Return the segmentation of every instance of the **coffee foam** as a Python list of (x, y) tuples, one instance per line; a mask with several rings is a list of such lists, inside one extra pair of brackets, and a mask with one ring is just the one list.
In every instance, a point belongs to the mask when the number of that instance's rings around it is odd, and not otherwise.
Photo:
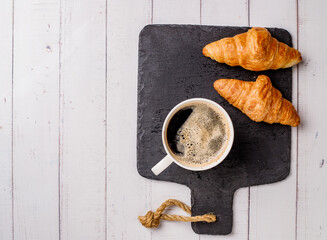
[(184, 123), (178, 130), (174, 141), (175, 141), (176, 146), (179, 153), (174, 153), (173, 151), (174, 158), (184, 165), (191, 166), (203, 166), (208, 165), (217, 160), (222, 155), (228, 144), (229, 134), (229, 129), (227, 121), (225, 117), (221, 112), (210, 106), (210, 104), (202, 103), (191, 103), (190, 106), (184, 106), (184, 108), (191, 108), (193, 111)]

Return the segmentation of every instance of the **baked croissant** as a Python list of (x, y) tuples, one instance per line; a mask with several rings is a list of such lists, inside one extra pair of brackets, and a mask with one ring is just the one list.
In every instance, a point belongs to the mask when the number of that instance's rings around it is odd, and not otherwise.
[(219, 79), (214, 82), (214, 89), (231, 104), (239, 109), (252, 120), (258, 122), (264, 121), (271, 124), (274, 123), (279, 123), (295, 127), (300, 124), (300, 118), (293, 105), (289, 101), (282, 97), (282, 95), (280, 91), (273, 87), (269, 77), (260, 74), (255, 82), (250, 82), (233, 79)]
[(261, 71), (271, 69), (275, 70), (281, 68), (287, 68), (299, 63), (302, 59), (300, 52), (294, 49), (272, 37), (268, 30), (264, 28), (251, 28), (248, 32), (236, 35), (233, 37), (224, 38), (206, 45), (203, 49), (203, 54), (220, 63), (225, 63), (231, 66), (240, 66), (248, 70), (257, 71)]

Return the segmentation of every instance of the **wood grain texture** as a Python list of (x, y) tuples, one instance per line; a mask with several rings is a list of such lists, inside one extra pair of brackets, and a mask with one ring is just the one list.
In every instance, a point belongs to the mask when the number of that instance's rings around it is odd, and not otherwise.
[(13, 8), (12, 10), (13, 5), (11, 1), (6, 1), (1, 4), (0, 13), (0, 37), (1, 41), (0, 50), (0, 71), (1, 75), (0, 88), (0, 160), (0, 239), (5, 240), (13, 239), (12, 229), (13, 225), (12, 218), (12, 32), (13, 24), (12, 20)]
[[(287, 239), (295, 239), (296, 211), (296, 189), (297, 143), (297, 133), (296, 128), (292, 128), (292, 143), (291, 172), (287, 179), (279, 183), (261, 186), (251, 187), (250, 222), (250, 227), (249, 238), (257, 240), (266, 239), (264, 240)], [(296, 49), (297, 37), (297, 28), (296, 1), (282, 1), (284, 0), (269, 1), (251, 0), (249, 8), (251, 26), (266, 27), (277, 27), (286, 29), (291, 33), (293, 45)], [(297, 65), (293, 69), (293, 96), (291, 100), (296, 107), (297, 103)]]
[[(327, 129), (324, 122), (327, 116), (324, 111), (326, 86), (326, 60), (327, 50), (323, 41), (327, 33), (325, 28), (327, 4), (322, 0), (307, 1), (301, 0), (282, 1), (236, 0), (232, 1), (224, 0), (139, 0), (109, 0), (106, 8), (106, 0), (87, 1), (67, 0), (10, 0), (1, 2), (0, 13), (0, 74), (0, 239), (29, 239), (38, 240), (59, 239), (61, 233), (61, 239), (150, 239), (212, 239), (267, 239), (296, 240), (314, 239), (323, 240), (327, 239), (326, 176), (326, 151)], [(189, 204), (190, 191), (185, 186), (164, 182), (152, 182), (137, 175), (136, 167), (136, 87), (138, 32), (152, 21), (156, 23), (184, 23), (214, 25), (247, 26), (249, 19), (252, 26), (283, 27), (292, 33), (294, 46), (299, 48), (303, 56), (303, 63), (293, 70), (293, 102), (298, 108), (303, 123), (298, 129), (298, 145), (297, 131), (293, 130), (291, 175), (281, 183), (251, 188), (250, 196), (247, 189), (239, 189), (234, 198), (234, 232), (227, 236), (199, 236), (193, 233), (188, 223), (173, 223), (163, 222), (159, 229), (149, 230), (142, 227), (137, 220), (137, 215), (143, 215), (150, 209), (155, 210), (163, 200), (170, 197), (182, 200)], [(14, 13), (14, 45), (12, 41), (12, 13)], [(185, 214), (177, 209), (172, 209), (169, 213)], [(14, 47), (14, 63), (12, 67), (12, 47)], [(59, 36), (62, 51), (59, 57)], [(248, 220), (248, 199), (251, 204)], [(13, 66), (13, 97), (11, 91)], [(106, 9), (109, 14), (106, 28)], [(106, 120), (109, 120), (106, 139)], [(12, 148), (12, 126), (14, 135)], [(59, 75), (59, 61), (62, 69)], [(106, 76), (109, 84), (106, 89)], [(59, 139), (59, 129), (62, 134)]]
[(311, 239), (320, 240), (327, 239), (327, 209), (326, 205), (327, 199), (327, 164), (326, 166), (327, 154), (326, 146), (327, 138), (327, 131), (326, 122), (327, 114), (325, 110), (327, 103), (326, 95), (327, 87), (327, 71), (326, 64), (327, 48), (323, 41), (327, 36), (327, 29), (323, 26), (327, 21), (326, 10), (327, 12), (327, 5), (326, 1), (305, 1), (299, 0), (299, 22), (298, 29), (299, 33), (298, 46), (303, 55), (304, 60), (299, 69), (299, 111), (301, 115), (303, 124), (299, 127), (298, 180), (298, 204), (297, 227), (298, 240)]
[[(173, 23), (200, 24), (200, 0), (194, 0), (190, 1), (186, 0), (168, 1), (162, 0), (153, 0), (153, 24), (166, 23)], [(166, 182), (152, 181), (151, 190), (152, 202), (153, 210), (161, 205), (161, 203), (170, 198), (179, 199), (191, 207), (190, 189), (187, 187), (182, 185)], [(163, 222), (161, 228), (156, 230), (152, 230), (152, 240), (178, 239), (182, 239), (184, 238), (192, 240), (199, 239), (199, 236), (193, 232), (190, 223), (173, 223)], [(168, 211), (172, 214), (176, 214), (185, 215), (185, 212), (177, 208)]]
[(199, 24), (200, 18), (200, 0), (153, 0), (153, 23), (160, 24), (160, 23), (169, 24), (169, 23), (176, 24)]
[[(246, 0), (231, 1), (227, 0), (206, 0), (201, 2), (201, 23), (204, 25), (211, 25), (244, 26), (248, 26), (248, 1)], [(200, 236), (200, 240), (219, 239), (231, 239), (240, 240), (247, 239), (248, 235), (248, 220), (249, 196), (249, 192), (248, 188), (242, 188), (235, 192), (234, 196), (233, 209), (233, 230), (231, 234), (226, 236)], [(230, 12), (236, 13), (231, 15)]]
[(248, 26), (248, 0), (236, 0), (232, 1), (226, 0), (201, 0), (201, 23), (204, 25), (230, 26)]
[(59, 2), (51, 0), (30, 1), (22, 0), (14, 0), (14, 34), (13, 99), (13, 149), (14, 217), (14, 239), (25, 239), (29, 240), (42, 239), (58, 239), (59, 235), (58, 194), (58, 92), (59, 48), (58, 44), (59, 34)]
[(60, 85), (60, 128), (61, 132), (60, 143), (60, 234), (61, 240), (80, 239), (104, 239), (106, 234), (106, 206), (105, 173), (106, 150), (105, 146), (106, 132), (106, 42), (106, 1), (71, 0), (62, 2), (61, 13)]
[(146, 214), (148, 210), (152, 209), (151, 202), (151, 182), (139, 176), (136, 169), (136, 128), (137, 106), (137, 60), (138, 38), (139, 33), (142, 28), (151, 21), (151, 1), (147, 0), (134, 1), (124, 0), (108, 0), (107, 11), (108, 9), (108, 40), (107, 38), (108, 48), (107, 66), (108, 70), (108, 85), (107, 92), (108, 96), (107, 107), (108, 116), (107, 153), (107, 161), (108, 165), (107, 170), (107, 200), (108, 212), (107, 228), (108, 234), (107, 239), (151, 239), (151, 230), (143, 227), (138, 220), (138, 216)]

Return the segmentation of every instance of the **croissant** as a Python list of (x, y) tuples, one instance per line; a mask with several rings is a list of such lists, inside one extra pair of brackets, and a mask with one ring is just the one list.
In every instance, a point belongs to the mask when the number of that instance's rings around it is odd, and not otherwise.
[(300, 52), (294, 49), (272, 37), (268, 30), (264, 28), (251, 28), (248, 32), (236, 35), (233, 37), (224, 38), (206, 45), (203, 49), (203, 54), (220, 63), (225, 63), (231, 66), (240, 66), (248, 70), (257, 71), (261, 71), (271, 69), (275, 70), (281, 68), (287, 68), (299, 63), (302, 59)]
[(216, 91), (230, 103), (234, 106), (239, 109), (252, 120), (258, 122), (264, 121), (271, 124), (274, 123), (278, 123), (295, 127), (300, 124), (300, 118), (293, 105), (289, 101), (282, 97), (281, 92), (272, 86), (270, 78), (264, 75), (260, 75), (255, 82), (250, 82), (233, 79), (219, 79), (214, 82), (214, 87)]

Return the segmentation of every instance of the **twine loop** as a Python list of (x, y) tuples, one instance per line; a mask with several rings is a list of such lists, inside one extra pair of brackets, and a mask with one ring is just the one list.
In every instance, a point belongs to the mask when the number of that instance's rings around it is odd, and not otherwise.
[(160, 220), (177, 221), (190, 222), (199, 222), (201, 221), (210, 223), (211, 222), (215, 222), (217, 217), (213, 214), (206, 214), (198, 216), (184, 216), (176, 215), (162, 214), (162, 213), (167, 207), (175, 205), (179, 207), (185, 211), (187, 213), (191, 215), (191, 208), (182, 202), (178, 200), (174, 199), (169, 199), (164, 202), (156, 211), (157, 212), (148, 211), (146, 215), (144, 216), (139, 216), (138, 218), (142, 225), (147, 228), (155, 228), (159, 226), (160, 222)]

